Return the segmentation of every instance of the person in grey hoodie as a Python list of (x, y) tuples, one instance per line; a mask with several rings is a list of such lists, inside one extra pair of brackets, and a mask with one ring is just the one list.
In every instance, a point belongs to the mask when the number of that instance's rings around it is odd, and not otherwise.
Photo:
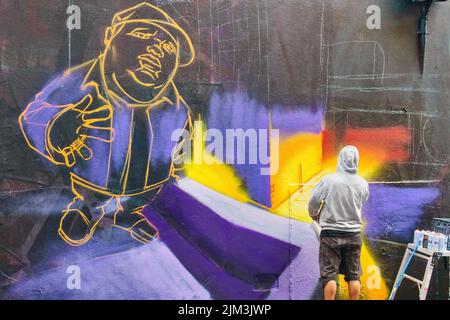
[(367, 181), (358, 175), (359, 153), (357, 148), (353, 146), (346, 146), (340, 151), (336, 173), (327, 175), (314, 187), (308, 207), (309, 213), (312, 219), (319, 223), (321, 229), (320, 236), (319, 264), (322, 284), (324, 288), (324, 299), (329, 300), (334, 300), (337, 289), (336, 279), (339, 273), (345, 275), (345, 279), (348, 283), (350, 299), (359, 300), (361, 270), (360, 257), (362, 244), (361, 231), (362, 222), (361, 215), (362, 206), (368, 200), (369, 190)]

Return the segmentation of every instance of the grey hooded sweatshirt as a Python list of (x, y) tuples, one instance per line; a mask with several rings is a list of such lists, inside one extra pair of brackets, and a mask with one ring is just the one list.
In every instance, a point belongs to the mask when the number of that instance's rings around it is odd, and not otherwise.
[[(360, 232), (362, 223), (361, 216), (361, 210), (364, 203), (368, 200), (369, 190), (367, 181), (361, 177), (357, 175), (359, 159), (359, 153), (356, 147), (352, 146), (346, 146), (340, 152), (338, 161), (337, 172), (332, 174), (326, 175), (316, 186), (313, 190), (308, 208), (310, 216), (315, 220), (319, 218), (318, 222), (322, 230), (330, 230), (342, 232)], [(323, 207), (321, 205), (323, 200)]]

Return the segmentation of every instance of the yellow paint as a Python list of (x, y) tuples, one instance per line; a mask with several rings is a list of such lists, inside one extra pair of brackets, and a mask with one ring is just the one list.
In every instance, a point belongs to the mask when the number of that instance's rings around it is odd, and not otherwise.
[[(386, 300), (389, 294), (389, 290), (387, 287), (383, 278), (380, 279), (380, 284), (379, 288), (370, 288), (367, 286), (370, 274), (368, 273), (368, 269), (370, 266), (377, 265), (368, 248), (368, 246), (364, 240), (361, 253), (361, 262), (363, 273), (361, 277), (361, 299), (368, 300)], [(340, 275), (339, 278), (339, 282), (340, 284), (338, 292), (338, 299), (348, 299), (348, 287), (344, 279), (344, 276)]]
[[(361, 156), (358, 170), (358, 174), (363, 177), (367, 180), (370, 181), (379, 173), (385, 162), (383, 155), (379, 153), (374, 150), (368, 148), (364, 151), (360, 147), (359, 150)], [(323, 171), (326, 173), (331, 173), (336, 171), (336, 167), (338, 156), (336, 155), (330, 158), (324, 159), (323, 166)]]
[(203, 138), (203, 134), (205, 130), (205, 125), (202, 125), (203, 129), (201, 134), (196, 133), (193, 138), (193, 155), (196, 159), (192, 163), (184, 165), (186, 176), (222, 194), (239, 201), (244, 202), (249, 202), (250, 198), (246, 191), (242, 180), (236, 172), (233, 167), (222, 162), (205, 150), (205, 142)]
[[(311, 196), (312, 189), (320, 180), (325, 175), (336, 171), (337, 155), (323, 160), (322, 167), (319, 171), (315, 160), (322, 156), (322, 149), (317, 146), (319, 135), (309, 135), (304, 134), (297, 135), (280, 143), (280, 170), (278, 175), (273, 178), (272, 183), (282, 189), (282, 194), (288, 195), (283, 202), (271, 209), (273, 213), (307, 223), (313, 222), (308, 213), (308, 202)], [(377, 264), (370, 251), (368, 245), (364, 241), (361, 253), (361, 262), (363, 270), (363, 274), (361, 278), (362, 289), (361, 294), (362, 299), (374, 300), (387, 298), (389, 291), (385, 283), (384, 279), (380, 278), (380, 286), (377, 290), (366, 286), (369, 275), (367, 271), (369, 267)], [(364, 150), (363, 155), (360, 160), (359, 170), (359, 174), (369, 181), (375, 177), (382, 167), (384, 163), (384, 157), (369, 147)], [(303, 188), (299, 190), (299, 182), (295, 180), (298, 171), (295, 163), (302, 160), (304, 161), (302, 165), (305, 178)], [(348, 288), (342, 275), (339, 280), (342, 285), (339, 288), (338, 297), (343, 299), (348, 298)], [(308, 157), (314, 158), (310, 162), (303, 160), (307, 158)], [(295, 150), (299, 150), (302, 155), (297, 155)], [(279, 185), (284, 182), (284, 189)], [(286, 165), (291, 172), (287, 172)]]
[(279, 146), (279, 172), (271, 177), (271, 195), (272, 207), (276, 207), (289, 198), (290, 194), (298, 189), (299, 185), (309, 180), (316, 175), (322, 170), (322, 134), (301, 133), (281, 140)]
[(309, 215), (308, 210), (308, 202), (310, 198), (312, 189), (317, 182), (323, 177), (324, 173), (322, 172), (311, 179), (304, 185), (302, 190), (298, 190), (298, 185), (295, 184), (290, 186), (291, 197), (287, 199), (277, 207), (270, 210), (274, 213), (282, 216), (287, 217), (304, 222), (311, 223), (312, 221)]
[[(325, 166), (322, 171), (321, 163), (322, 147), (322, 135), (300, 134), (280, 142), (280, 169), (276, 176), (272, 176), (272, 184), (280, 187), (275, 195), (279, 199), (285, 196), (285, 201), (271, 211), (280, 215), (308, 223), (312, 222), (307, 210), (307, 206), (313, 186), (326, 174), (335, 171), (336, 157), (324, 162)], [(247, 202), (251, 201), (243, 186), (242, 181), (231, 166), (221, 163), (210, 154), (204, 151), (205, 145), (201, 135), (195, 134), (193, 144), (194, 148), (193, 155), (202, 154), (202, 164), (186, 164), (185, 168), (187, 176), (220, 193), (242, 202)], [(361, 294), (363, 299), (386, 299), (389, 291), (383, 279), (380, 279), (380, 287), (376, 289), (369, 289), (366, 285), (369, 275), (367, 271), (368, 266), (377, 265), (370, 252), (367, 244), (363, 243), (361, 255), (361, 262), (364, 273), (361, 278), (362, 288)], [(382, 161), (371, 155), (361, 160), (360, 173), (367, 178), (373, 177), (382, 165)], [(298, 181), (298, 163), (302, 163), (303, 176), (307, 183), (302, 190), (299, 190)], [(341, 276), (340, 281), (341, 285), (338, 293), (340, 298), (348, 298), (348, 290), (344, 280)], [(272, 193), (272, 202), (275, 197)]]

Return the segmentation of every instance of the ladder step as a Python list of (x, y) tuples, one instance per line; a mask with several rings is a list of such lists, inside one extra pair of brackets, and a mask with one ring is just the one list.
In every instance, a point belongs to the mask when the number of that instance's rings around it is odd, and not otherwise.
[(429, 260), (433, 258), (432, 254), (431, 256), (423, 255), (419, 253), (416, 252), (415, 255), (415, 257), (420, 258), (424, 260)]
[(403, 276), (408, 279), (421, 285), (423, 285), (423, 281), (422, 281), (407, 274), (404, 274)]

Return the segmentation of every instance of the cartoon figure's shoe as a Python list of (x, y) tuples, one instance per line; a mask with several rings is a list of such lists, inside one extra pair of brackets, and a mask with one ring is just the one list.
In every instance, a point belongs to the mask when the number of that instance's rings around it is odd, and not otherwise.
[(154, 225), (149, 222), (142, 212), (145, 206), (136, 208), (129, 213), (124, 213), (123, 211), (119, 211), (115, 213), (113, 226), (124, 230), (130, 233), (130, 236), (137, 241), (143, 244), (147, 244), (153, 240), (159, 238), (159, 231)]
[(63, 212), (63, 213), (58, 230), (58, 233), (65, 242), (73, 246), (79, 246), (83, 245), (89, 241), (94, 233), (97, 226), (104, 214), (104, 211), (102, 207), (97, 208), (99, 212), (93, 219), (89, 213), (89, 210), (85, 207), (80, 206), (77, 199), (74, 199)]

